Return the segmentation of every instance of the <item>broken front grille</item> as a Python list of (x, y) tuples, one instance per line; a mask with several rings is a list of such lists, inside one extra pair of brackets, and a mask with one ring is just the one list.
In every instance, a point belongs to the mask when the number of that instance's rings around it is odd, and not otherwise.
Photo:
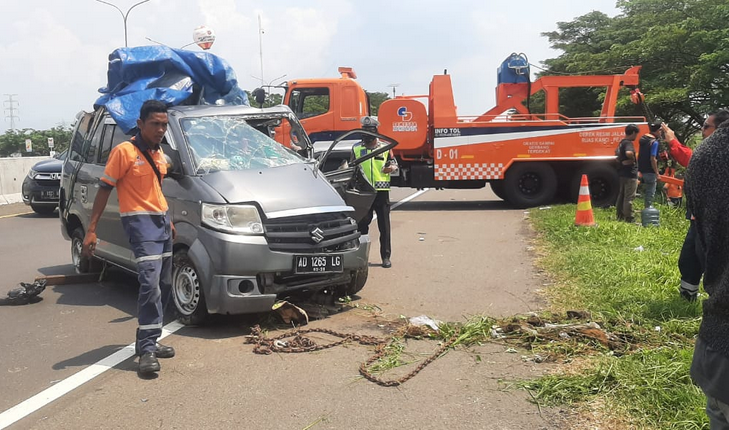
[(357, 229), (357, 224), (349, 217), (340, 213), (334, 214), (315, 214), (269, 220), (264, 223), (265, 235), (272, 251), (299, 253), (320, 253), (339, 252), (356, 248), (360, 234)]

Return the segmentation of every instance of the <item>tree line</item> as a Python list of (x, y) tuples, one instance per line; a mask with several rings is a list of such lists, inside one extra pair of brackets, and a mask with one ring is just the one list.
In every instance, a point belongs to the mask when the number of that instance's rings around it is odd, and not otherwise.
[[(69, 127), (57, 126), (48, 130), (36, 130), (32, 129), (12, 130), (8, 130), (2, 135), (0, 135), (0, 157), (9, 157), (15, 154), (20, 154), (20, 156), (48, 156), (51, 150), (48, 144), (48, 138), (53, 138), (54, 151), (61, 152), (68, 148), (71, 139), (72, 129)], [(26, 139), (30, 139), (32, 147), (31, 153), (26, 151)]]
[[(569, 22), (558, 22), (556, 31), (541, 33), (549, 39), (552, 48), (562, 51), (560, 56), (544, 61), (544, 70), (539, 75), (609, 74), (625, 72), (630, 66), (641, 66), (640, 79), (648, 110), (642, 110), (630, 101), (627, 88), (623, 90), (617, 109), (619, 115), (639, 115), (669, 123), (682, 141), (697, 133), (708, 113), (721, 108), (729, 107), (729, 15), (729, 3), (725, 1), (691, 0), (619, 0), (616, 5), (620, 13), (612, 18), (597, 10), (581, 16)], [(567, 116), (598, 115), (605, 90), (576, 88), (564, 90), (561, 97), (561, 112)]]

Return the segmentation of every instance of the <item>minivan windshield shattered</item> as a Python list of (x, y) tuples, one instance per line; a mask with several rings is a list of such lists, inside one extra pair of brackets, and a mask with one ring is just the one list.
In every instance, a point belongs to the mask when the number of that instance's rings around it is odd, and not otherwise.
[(220, 171), (246, 170), (277, 167), (306, 162), (305, 160), (293, 151), (278, 143), (271, 137), (274, 127), (287, 118), (277, 118), (253, 119), (249, 117), (229, 116), (214, 116), (210, 117), (186, 118), (181, 120), (182, 130), (193, 158), (197, 175)]

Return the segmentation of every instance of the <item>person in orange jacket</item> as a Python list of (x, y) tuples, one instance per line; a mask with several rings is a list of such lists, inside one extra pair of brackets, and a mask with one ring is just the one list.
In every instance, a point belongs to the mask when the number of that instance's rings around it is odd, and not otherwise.
[[(687, 218), (691, 221), (679, 256), (678, 265), (681, 275), (681, 281), (679, 289), (681, 297), (689, 301), (696, 301), (698, 293), (699, 285), (704, 272), (703, 264), (704, 259), (700, 252), (701, 248), (696, 230), (695, 221), (691, 213), (687, 209)], [(687, 167), (693, 154), (692, 149), (682, 144), (676, 139), (674, 131), (663, 122), (662, 127), (665, 137), (668, 142), (670, 155), (682, 166)], [(718, 126), (729, 119), (729, 110), (719, 110), (709, 115), (702, 126), (702, 137), (705, 139), (712, 135)]]

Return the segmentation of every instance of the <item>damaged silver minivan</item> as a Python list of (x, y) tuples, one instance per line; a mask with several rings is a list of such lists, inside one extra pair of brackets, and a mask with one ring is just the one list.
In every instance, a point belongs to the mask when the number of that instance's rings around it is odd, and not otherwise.
[[(372, 153), (342, 169), (324, 174), (319, 169), (320, 161), (305, 158), (272, 139), (273, 130), (286, 121), (298, 140), (311, 146), (301, 124), (287, 106), (260, 109), (247, 106), (209, 106), (181, 106), (169, 108), (169, 127), (162, 147), (170, 165), (162, 185), (178, 235), (174, 243), (172, 298), (182, 321), (188, 324), (199, 324), (209, 313), (236, 314), (269, 311), (276, 300), (297, 292), (314, 292), (327, 289), (343, 295), (355, 294), (364, 287), (368, 273), (369, 238), (357, 232), (357, 221), (364, 216), (376, 193), (358, 167), (359, 162), (377, 155)], [(93, 113), (80, 113), (69, 152), (64, 165), (60, 193), (60, 214), (63, 236), (71, 242), (71, 255), (78, 272), (87, 272), (100, 262), (112, 264), (130, 271), (137, 269), (120, 221), (115, 189), (97, 227), (98, 242), (94, 260), (82, 256), (82, 243), (90, 218), (100, 178), (112, 147), (128, 139), (105, 109), (101, 108)], [(397, 144), (393, 142), (376, 152), (384, 152)]]

